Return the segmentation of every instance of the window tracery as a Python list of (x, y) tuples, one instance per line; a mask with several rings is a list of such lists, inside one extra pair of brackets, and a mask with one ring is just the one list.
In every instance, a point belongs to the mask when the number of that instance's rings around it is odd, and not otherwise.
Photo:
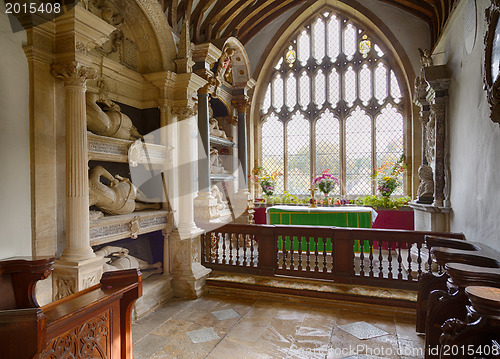
[[(356, 22), (338, 13), (328, 11), (317, 14), (295, 32), (276, 60), (261, 106), (261, 164), (269, 171), (276, 170), (285, 174), (277, 186), (277, 192), (287, 191), (294, 194), (308, 195), (311, 181), (325, 169), (341, 180), (341, 187), (335, 195), (351, 197), (376, 193), (376, 186), (371, 176), (374, 169), (387, 161), (396, 161), (404, 152), (404, 141), (403, 94), (390, 57), (383, 44)], [(400, 188), (398, 194), (403, 194), (404, 190)]]

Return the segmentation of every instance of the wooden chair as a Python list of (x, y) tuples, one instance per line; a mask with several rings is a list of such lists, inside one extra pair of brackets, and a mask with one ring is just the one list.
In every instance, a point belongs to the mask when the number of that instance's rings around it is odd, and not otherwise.
[(34, 290), (37, 281), (47, 278), (52, 273), (54, 258), (13, 258), (0, 261), (0, 331), (0, 346), (3, 358), (21, 359), (70, 358), (92, 358), (129, 359), (132, 354), (131, 321), (131, 312), (134, 301), (142, 295), (142, 276), (139, 270), (134, 269), (104, 273), (100, 283), (82, 291), (41, 307), (37, 303)]

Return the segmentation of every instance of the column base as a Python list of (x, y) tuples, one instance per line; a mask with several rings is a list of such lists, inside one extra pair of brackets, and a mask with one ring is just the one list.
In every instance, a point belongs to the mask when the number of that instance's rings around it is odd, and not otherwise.
[(234, 197), (233, 206), (235, 217), (235, 223), (242, 223), (249, 224), (254, 223), (254, 202), (253, 197), (248, 190), (240, 190)]
[(57, 300), (78, 292), (99, 283), (103, 272), (103, 266), (108, 259), (98, 256), (90, 259), (79, 261), (74, 261), (56, 260), (54, 264), (53, 279), (53, 300)]
[(201, 265), (201, 237), (203, 230), (193, 231), (188, 237), (186, 232), (181, 233), (176, 228), (170, 236), (171, 254), (171, 258), (172, 267), (171, 271), (172, 277), (172, 288), (174, 297), (178, 297), (194, 299), (200, 297), (205, 291), (205, 281), (212, 270)]
[(211, 196), (211, 194), (207, 192), (199, 192), (197, 197), (194, 200), (194, 217), (196, 222), (206, 223), (216, 219), (220, 217), (220, 213), (217, 207), (217, 199)]

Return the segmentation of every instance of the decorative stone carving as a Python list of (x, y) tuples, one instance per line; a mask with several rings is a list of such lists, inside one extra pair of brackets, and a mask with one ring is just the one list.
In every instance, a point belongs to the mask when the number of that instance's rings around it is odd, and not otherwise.
[(214, 147), (213, 146), (210, 150), (210, 172), (213, 174), (225, 174), (228, 172), (224, 169), (223, 164), (221, 159), (220, 159), (218, 150)]
[(222, 193), (219, 189), (217, 185), (213, 184), (211, 188), (211, 194), (217, 201), (217, 207), (216, 207), (218, 211), (221, 211), (227, 208), (228, 208), (227, 201), (224, 201), (224, 198)]
[(68, 296), (72, 294), (76, 293), (76, 283), (75, 278), (69, 277), (58, 277), (55, 284), (56, 293), (55, 294), (55, 299), (58, 300)]
[(426, 142), (425, 151), (426, 149), (425, 156), (428, 164), (432, 164), (434, 163), (435, 155), (435, 116), (432, 112), (429, 117), (429, 121), (427, 123), (425, 127), (425, 140)]
[(420, 184), (417, 191), (418, 199), (417, 203), (431, 204), (434, 198), (433, 193), (434, 190), (433, 171), (431, 167), (427, 165), (421, 165), (418, 171), (419, 176), (420, 180)]
[[(151, 201), (138, 188), (131, 183), (129, 179), (116, 175), (114, 178), (107, 170), (100, 166), (96, 166), (90, 173), (89, 178), (89, 206), (95, 205), (104, 212), (110, 214), (129, 214), (136, 210), (151, 209), (160, 209), (160, 203), (148, 203)], [(101, 182), (101, 177), (108, 179), (111, 183), (107, 185)]]
[(209, 134), (213, 136), (222, 138), (227, 139), (227, 136), (225, 132), (219, 128), (218, 120), (212, 117), (212, 118), (209, 119)]
[(124, 18), (119, 12), (110, 2), (103, 0), (89, 0), (84, 2), (84, 7), (95, 15), (101, 18), (109, 24), (115, 26), (119, 25), (123, 22)]
[(220, 86), (227, 70), (230, 66), (232, 61), (232, 56), (234, 55), (235, 51), (234, 49), (228, 46), (226, 46), (223, 50), (222, 54), (219, 60), (216, 72), (215, 77), (217, 84), (217, 86)]
[(159, 262), (152, 264), (128, 254), (129, 250), (122, 247), (110, 246), (106, 246), (94, 252), (98, 255), (109, 259), (109, 261), (104, 264), (104, 271), (113, 271), (120, 270), (137, 268), (142, 271), (146, 271), (143, 276), (147, 273), (147, 276), (154, 274), (162, 273), (162, 262)]
[(95, 70), (86, 66), (82, 65), (75, 61), (65, 64), (54, 64), (52, 67), (52, 75), (63, 80), (65, 86), (77, 86), (81, 87), (86, 88), (86, 81), (90, 79), (94, 79), (98, 77)]
[[(128, 116), (120, 112), (120, 107), (102, 94), (91, 92), (86, 92), (87, 129), (99, 135), (123, 139), (130, 140), (134, 140), (143, 137), (137, 130)], [(98, 105), (99, 103), (104, 105), (104, 110)]]
[(144, 156), (144, 145), (142, 141), (138, 140), (137, 140), (130, 145), (128, 152), (128, 158), (130, 166), (135, 167), (143, 160)]
[(427, 49), (418, 48), (418, 49), (420, 56), (420, 60), (422, 67), (426, 67), (433, 66), (433, 62), (430, 51)]

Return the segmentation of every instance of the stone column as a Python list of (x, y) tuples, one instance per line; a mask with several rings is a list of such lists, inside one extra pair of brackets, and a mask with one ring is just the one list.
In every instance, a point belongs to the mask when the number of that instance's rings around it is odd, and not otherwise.
[(58, 299), (91, 286), (99, 280), (102, 273), (103, 257), (96, 257), (90, 245), (89, 226), (88, 158), (86, 110), (85, 98), (86, 84), (87, 79), (92, 79), (96, 77), (95, 72), (91, 69), (76, 62), (71, 62), (63, 65), (54, 65), (52, 71), (53, 75), (64, 80), (65, 96), (66, 140), (66, 246), (59, 261), (56, 262), (55, 268), (54, 295)]
[(178, 162), (177, 171), (179, 179), (178, 185), (179, 203), (178, 207), (179, 217), (178, 227), (172, 232), (170, 239), (172, 264), (171, 273), (173, 278), (172, 285), (174, 296), (193, 298), (199, 297), (204, 291), (205, 280), (211, 270), (201, 265), (201, 236), (204, 231), (197, 227), (194, 221), (194, 194), (195, 190), (194, 167), (197, 155), (196, 148), (197, 135), (195, 118), (196, 110), (189, 107), (173, 108), (173, 114), (177, 116), (178, 132)]
[(439, 207), (443, 206), (444, 202), (445, 172), (444, 164), (445, 154), (445, 104), (441, 102), (431, 105), (431, 110), (434, 116), (435, 122), (435, 158), (434, 181), (434, 205)]
[(197, 158), (198, 168), (198, 195), (195, 200), (194, 204), (195, 208), (195, 217), (197, 224), (203, 227), (210, 221), (220, 217), (220, 213), (217, 209), (217, 200), (211, 195), (210, 162), (209, 113), (209, 105), (208, 101), (209, 95), (209, 84), (198, 90), (198, 154)]
[(254, 209), (253, 199), (248, 189), (247, 146), (246, 111), (250, 104), (248, 96), (244, 95), (234, 96), (232, 104), (238, 110), (238, 158), (241, 168), (238, 174), (238, 192), (236, 195), (234, 207), (234, 213), (237, 214), (243, 213), (235, 221), (239, 223), (253, 223)]

